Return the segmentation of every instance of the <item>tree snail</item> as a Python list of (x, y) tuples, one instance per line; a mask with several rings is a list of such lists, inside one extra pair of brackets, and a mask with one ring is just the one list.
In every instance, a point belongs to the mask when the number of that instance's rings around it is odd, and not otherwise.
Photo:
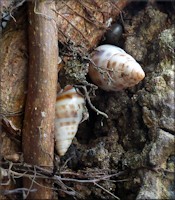
[(88, 115), (87, 114), (87, 113), (85, 105), (85, 100), (84, 98), (78, 90), (73, 87), (69, 85), (68, 85), (58, 94), (56, 102), (56, 110), (55, 127), (55, 131), (56, 149), (59, 155), (62, 156), (66, 153), (68, 149), (71, 144), (74, 137), (75, 136), (78, 129), (79, 124), (83, 119), (84, 114)]
[(135, 59), (120, 48), (115, 46), (106, 44), (107, 45), (102, 45), (98, 47), (92, 52), (91, 57), (91, 62), (89, 68), (89, 75), (93, 82), (102, 89), (106, 90), (107, 91), (119, 91), (126, 88), (131, 87), (139, 83), (145, 76), (145, 74), (143, 70), (139, 64)]

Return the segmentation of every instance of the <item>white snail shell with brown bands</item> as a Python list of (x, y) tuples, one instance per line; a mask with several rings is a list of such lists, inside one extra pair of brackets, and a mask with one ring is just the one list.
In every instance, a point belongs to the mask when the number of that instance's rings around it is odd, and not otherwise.
[(91, 63), (89, 67), (89, 75), (93, 82), (101, 88), (107, 91), (119, 91), (126, 88), (131, 87), (139, 83), (145, 76), (145, 74), (139, 63), (137, 63), (135, 59), (120, 48), (115, 46), (106, 44), (107, 45), (102, 45), (98, 47), (92, 52), (91, 57)]
[(85, 100), (83, 96), (78, 92), (78, 90), (73, 87), (69, 85), (68, 85), (58, 94), (56, 102), (56, 110), (55, 127), (55, 131), (56, 149), (59, 155), (62, 156), (65, 154), (71, 144), (74, 137), (78, 129), (79, 124), (83, 118), (83, 115), (86, 110), (85, 109)]

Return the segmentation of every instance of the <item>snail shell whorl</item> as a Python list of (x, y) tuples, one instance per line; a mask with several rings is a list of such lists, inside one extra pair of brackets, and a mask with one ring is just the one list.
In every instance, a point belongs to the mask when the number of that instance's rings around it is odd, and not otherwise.
[(58, 94), (56, 104), (56, 112), (55, 127), (55, 131), (56, 149), (59, 155), (62, 156), (65, 154), (71, 144), (74, 137), (78, 129), (78, 126), (83, 117), (85, 102), (84, 98), (71, 86), (66, 86), (65, 89)]
[(120, 48), (112, 45), (101, 45), (95, 49), (91, 56), (91, 60), (92, 62), (89, 67), (89, 75), (93, 82), (101, 88), (108, 91), (118, 91), (126, 88), (131, 87), (139, 83), (145, 76), (145, 74), (141, 67), (136, 61), (135, 59)]

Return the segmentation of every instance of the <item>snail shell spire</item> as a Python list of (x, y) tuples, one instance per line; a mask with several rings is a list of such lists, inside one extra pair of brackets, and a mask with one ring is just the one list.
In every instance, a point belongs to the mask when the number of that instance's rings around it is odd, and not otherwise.
[(64, 90), (59, 93), (57, 97), (56, 104), (56, 110), (55, 127), (55, 131), (56, 149), (59, 155), (62, 156), (66, 153), (68, 149), (72, 142), (72, 141), (75, 136), (78, 129), (79, 124), (81, 121), (83, 117), (83, 113), (85, 112), (85, 101), (82, 95), (73, 87), (69, 85), (64, 88)]
[(131, 87), (139, 83), (145, 76), (145, 74), (143, 70), (139, 64), (133, 57), (128, 54), (122, 49), (113, 45), (109, 45), (105, 44), (107, 45), (102, 45), (98, 47), (92, 52), (91, 57), (91, 63), (89, 67), (89, 75), (93, 82), (101, 88), (107, 91), (119, 91), (126, 88)]

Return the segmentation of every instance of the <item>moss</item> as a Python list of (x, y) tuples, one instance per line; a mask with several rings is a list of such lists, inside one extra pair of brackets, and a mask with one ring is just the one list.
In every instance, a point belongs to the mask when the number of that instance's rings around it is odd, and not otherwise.
[(164, 51), (168, 51), (170, 56), (173, 58), (174, 58), (175, 40), (174, 42), (175, 34), (175, 30), (174, 26), (168, 29), (165, 29), (164, 31), (160, 33), (159, 38), (159, 42), (160, 46), (163, 50)]

